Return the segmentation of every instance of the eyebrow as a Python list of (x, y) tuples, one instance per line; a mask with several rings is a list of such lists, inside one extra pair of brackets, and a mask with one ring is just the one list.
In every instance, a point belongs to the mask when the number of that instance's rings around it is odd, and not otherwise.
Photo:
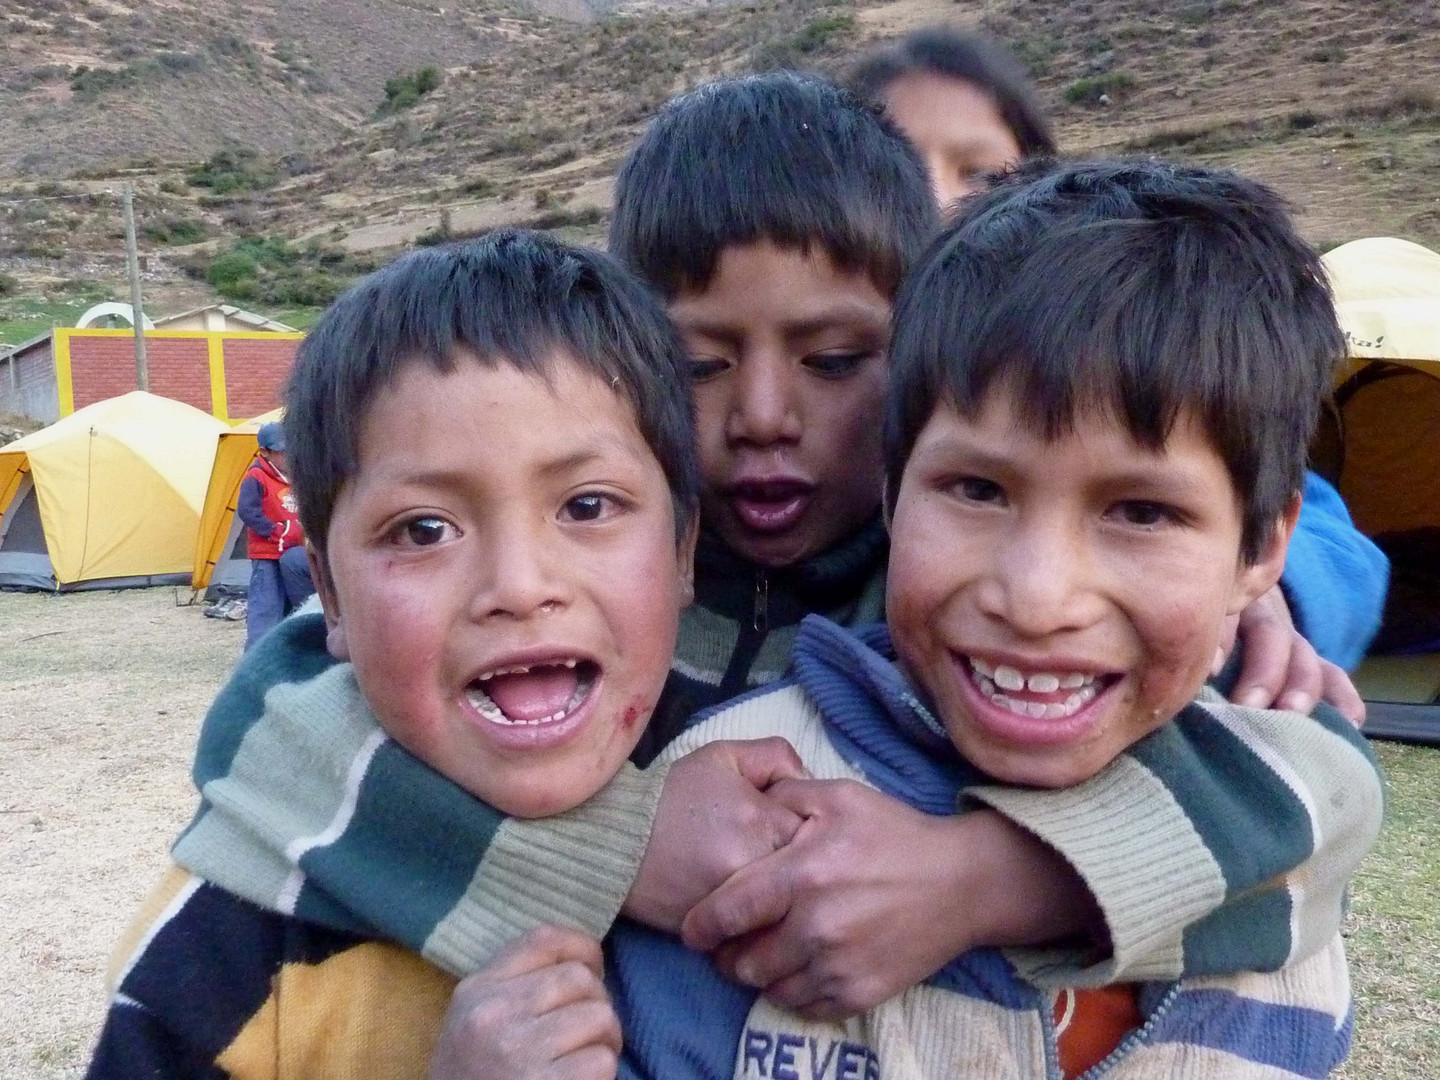
[[(883, 334), (889, 325), (889, 309), (880, 310), (879, 306), (857, 302), (836, 301), (783, 323), (781, 328), (786, 337), (803, 337), (838, 326), (865, 331), (873, 330)], [(724, 320), (686, 317), (682, 312), (674, 317), (682, 331), (727, 340), (740, 336), (732, 323)]]
[[(1161, 458), (1151, 465), (1135, 465), (1097, 477), (1095, 487), (1103, 491), (1131, 488), (1162, 489), (1179, 497), (1202, 496), (1207, 494), (1206, 487), (1189, 469), (1181, 468), (1166, 469)], [(998, 473), (1013, 473), (1018, 470), (1015, 460), (966, 441), (963, 436), (947, 435), (922, 451), (922, 460), (939, 463), (946, 457), (963, 457), (965, 467)]]
[[(541, 462), (535, 471), (543, 478), (558, 476), (590, 464), (619, 455), (631, 462), (642, 462), (643, 458), (637, 449), (618, 437), (602, 435), (563, 455)], [(389, 483), (440, 488), (464, 488), (473, 483), (474, 477), (470, 470), (445, 466), (421, 467), (390, 478)]]

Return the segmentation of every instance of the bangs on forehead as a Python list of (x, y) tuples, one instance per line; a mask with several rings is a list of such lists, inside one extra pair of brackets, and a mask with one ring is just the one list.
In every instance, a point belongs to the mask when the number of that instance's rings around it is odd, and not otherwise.
[(568, 362), (600, 380), (631, 406), (638, 428), (664, 471), (674, 499), (678, 539), (694, 511), (699, 486), (684, 347), (655, 295), (607, 256), (536, 232), (501, 228), (481, 239), (411, 253), (356, 284), (331, 305), (301, 345), (287, 385), (285, 418), (291, 477), (307, 532), (322, 551), (336, 497), (357, 469), (361, 430), (373, 396), (411, 366), (427, 366), (449, 375), (462, 363), (506, 364), (549, 381), (557, 363)]
[(1278, 195), (1231, 173), (1162, 163), (1124, 161), (1024, 166), (973, 201), (924, 256), (897, 299), (890, 352), (891, 388), (886, 417), (886, 468), (894, 492), (916, 437), (941, 400), (973, 418), (998, 385), (1014, 391), (1021, 420), (1050, 440), (1072, 429), (1080, 413), (1099, 412), (1114, 418), (1141, 447), (1159, 449), (1180, 417), (1192, 415), (1223, 460), (1246, 515), (1241, 555), (1253, 560), (1303, 480), (1306, 449), (1342, 343), (1319, 257), (1294, 233)]
[(833, 83), (815, 76), (781, 72), (711, 83), (681, 95), (665, 105), (626, 157), (617, 177), (609, 250), (668, 298), (709, 286), (721, 255), (728, 248), (765, 241), (807, 254), (819, 248), (844, 270), (861, 271), (889, 297), (929, 238), (935, 219), (926, 170), (909, 144), (879, 113)]
[[(1207, 240), (1171, 223), (1121, 221), (1054, 234), (1042, 250), (1016, 262), (1005, 285), (950, 343), (951, 356), (967, 356), (966, 363), (942, 363), (946, 394), (963, 414), (974, 416), (997, 380), (1011, 388), (1021, 406), (1020, 418), (1049, 440), (1071, 432), (1077, 414), (1099, 412), (1114, 418), (1143, 447), (1159, 449), (1181, 412), (1193, 411), (1215, 440), (1248, 457), (1247, 432), (1226, 423), (1232, 400), (1280, 371), (1268, 355), (1257, 355), (1229, 318), (1203, 295), (1217, 283), (1206, 279), (1216, 269), (1211, 260), (1194, 259), (1189, 249)], [(1259, 279), (1244, 304), (1262, 318), (1267, 289)]]

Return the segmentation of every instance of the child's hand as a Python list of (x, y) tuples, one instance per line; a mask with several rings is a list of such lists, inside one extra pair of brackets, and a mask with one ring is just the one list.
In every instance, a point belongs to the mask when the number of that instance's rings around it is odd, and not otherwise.
[(783, 781), (769, 794), (806, 820), (789, 845), (738, 873), (691, 911), (682, 928), (687, 945), (703, 951), (716, 950), (717, 964), (735, 981), (763, 990), (768, 998), (811, 1019), (836, 1019), (861, 1012), (924, 980), (950, 960), (973, 946), (1035, 943), (1087, 932), (1103, 937), (1103, 922), (1090, 894), (1076, 874), (1054, 850), (994, 812), (978, 811), (952, 817), (929, 816), (860, 784), (846, 781)]
[[(1240, 674), (1232, 698), (1238, 704), (1256, 708), (1280, 708), (1307, 714), (1320, 699), (1334, 706), (1357, 727), (1364, 723), (1365, 705), (1345, 671), (1318, 656), (1313, 647), (1297, 631), (1281, 589), (1275, 585), (1240, 613), (1235, 628), (1242, 649)], [(1217, 668), (1224, 663), (1224, 649), (1216, 658)]]
[(627, 916), (661, 930), (677, 934), (687, 911), (739, 869), (787, 844), (800, 825), (799, 816), (762, 794), (775, 781), (807, 775), (792, 746), (780, 737), (754, 740), (715, 742), (702, 747), (675, 762), (667, 776), (643, 861), (623, 909)]
[(455, 990), (430, 1062), (429, 1078), (439, 1080), (615, 1080), (621, 1043), (620, 1027), (602, 982), (602, 957), (599, 943), (582, 933), (550, 927), (538, 927), (503, 951), (489, 966), (461, 981)]

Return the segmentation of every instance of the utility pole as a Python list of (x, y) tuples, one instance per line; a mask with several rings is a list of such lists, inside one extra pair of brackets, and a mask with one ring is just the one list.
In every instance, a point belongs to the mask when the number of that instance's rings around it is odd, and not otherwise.
[(148, 392), (148, 379), (141, 286), (131, 186), (126, 183), (122, 196), (127, 256), (127, 266), (130, 288), (138, 389)]

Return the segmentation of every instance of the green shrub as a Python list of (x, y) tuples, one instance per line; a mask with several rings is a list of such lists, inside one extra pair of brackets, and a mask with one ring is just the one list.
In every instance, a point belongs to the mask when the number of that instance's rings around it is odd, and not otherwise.
[(398, 112), (412, 107), (424, 96), (430, 93), (440, 85), (442, 76), (439, 68), (432, 65), (421, 68), (416, 71), (388, 79), (384, 85), (385, 100), (379, 105), (378, 113), (382, 115)]
[(19, 289), (19, 282), (17, 278), (7, 273), (0, 272), (0, 297), (6, 297), (14, 295)]
[(224, 295), (236, 295), (236, 288), (241, 282), (248, 281), (254, 282), (258, 273), (258, 266), (254, 259), (239, 251), (233, 250), (219, 255), (210, 263), (205, 275), (206, 281)]
[(1097, 105), (1101, 103), (1102, 96), (1106, 96), (1112, 101), (1121, 100), (1131, 92), (1137, 84), (1133, 76), (1123, 71), (1113, 71), (1076, 80), (1065, 87), (1063, 94), (1064, 99), (1071, 104)]
[(193, 218), (185, 218), (167, 215), (159, 220), (146, 223), (142, 229), (143, 236), (155, 243), (177, 245), (186, 245), (196, 243), (205, 238), (208, 230), (202, 220)]
[(293, 246), (282, 237), (251, 234), (236, 240), (229, 249), (206, 263), (203, 257), (184, 261), (184, 269), (193, 276), (201, 276), (226, 299), (278, 306), (314, 307), (327, 305), (357, 276), (375, 268), (372, 261), (351, 256), (340, 248), (312, 241), (301, 247)]
[(210, 188), (217, 196), (244, 190), (260, 190), (274, 186), (276, 179), (274, 173), (260, 164), (258, 152), (250, 147), (238, 146), (217, 150), (207, 161), (191, 170), (186, 179), (191, 186)]
[(752, 53), (751, 64), (757, 71), (799, 67), (816, 53), (847, 42), (855, 35), (857, 26), (854, 16), (849, 13), (818, 15), (794, 33), (776, 38), (757, 47)]

